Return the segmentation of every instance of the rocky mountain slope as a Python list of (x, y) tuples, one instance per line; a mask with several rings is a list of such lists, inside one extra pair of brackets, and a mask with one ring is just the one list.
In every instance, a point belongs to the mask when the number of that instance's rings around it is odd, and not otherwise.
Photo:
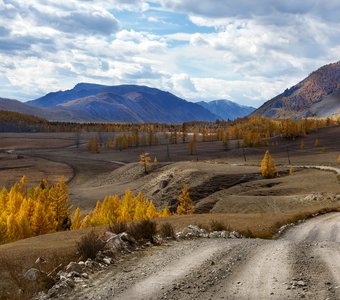
[(282, 93), (264, 104), (252, 114), (257, 115), (274, 118), (290, 118), (319, 117), (326, 117), (340, 114), (340, 61), (335, 63), (324, 66), (311, 74), (305, 79), (296, 85), (286, 90)]
[(233, 120), (237, 118), (246, 116), (252, 113), (255, 109), (256, 108), (252, 107), (240, 105), (232, 101), (223, 99), (221, 100), (215, 100), (207, 102), (203, 101), (196, 103), (207, 109), (212, 113), (218, 116), (222, 119), (227, 120)]
[(53, 111), (56, 113), (65, 112), (65, 115), (61, 120), (58, 116), (58, 120), (65, 121), (97, 121), (146, 122), (179, 123), (196, 120), (205, 121), (213, 121), (218, 117), (206, 109), (197, 104), (186, 101), (168, 92), (144, 86), (131, 85), (111, 86), (84, 83), (80, 83), (70, 90), (50, 93), (45, 96), (35, 100), (27, 102), (27, 104), (41, 109)]

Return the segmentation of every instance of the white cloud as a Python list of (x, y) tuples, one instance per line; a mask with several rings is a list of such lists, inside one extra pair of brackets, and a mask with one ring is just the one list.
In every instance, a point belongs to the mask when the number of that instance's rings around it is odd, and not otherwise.
[[(228, 98), (243, 104), (258, 105), (276, 95), (305, 77), (309, 73), (322, 65), (339, 59), (340, 27), (337, 23), (338, 1), (330, 0), (325, 3), (319, 0), (301, 1), (242, 0), (235, 2), (215, 0), (210, 1), (178, 0), (145, 1), (141, 0), (25, 0), (0, 1), (0, 95), (27, 99), (37, 97), (47, 92), (68, 88), (80, 81), (96, 82), (106, 84), (143, 84), (167, 90), (187, 99), (194, 100)], [(128, 10), (132, 14), (140, 14), (140, 21), (153, 23), (159, 27), (168, 22), (176, 22), (180, 11), (188, 14), (170, 31), (163, 35), (127, 27), (120, 15), (121, 10)], [(147, 12), (157, 1), (164, 6), (157, 15), (154, 10)], [(188, 27), (181, 25), (189, 22)], [(171, 18), (171, 12), (177, 13)]]

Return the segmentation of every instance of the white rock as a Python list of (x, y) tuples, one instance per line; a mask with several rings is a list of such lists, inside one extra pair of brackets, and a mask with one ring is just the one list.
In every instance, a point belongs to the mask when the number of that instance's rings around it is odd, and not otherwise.
[(42, 264), (46, 263), (46, 260), (42, 257), (38, 257), (36, 261), (35, 260), (35, 264)]
[(83, 269), (83, 266), (78, 264), (79, 263), (74, 262), (70, 262), (66, 268), (66, 273), (67, 271), (69, 273), (73, 271), (78, 273), (82, 273)]
[(103, 260), (103, 262), (107, 264), (108, 265), (110, 265), (112, 260), (111, 258), (107, 257), (106, 256)]
[(27, 270), (24, 275), (25, 278), (31, 281), (35, 281), (40, 277), (41, 273), (42, 272), (37, 269), (33, 268), (32, 268), (28, 270)]

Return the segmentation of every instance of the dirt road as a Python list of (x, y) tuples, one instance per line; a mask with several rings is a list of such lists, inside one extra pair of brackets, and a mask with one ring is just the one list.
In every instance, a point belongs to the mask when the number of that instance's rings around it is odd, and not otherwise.
[(319, 216), (289, 230), (278, 240), (243, 239), (239, 240), (213, 239), (202, 239), (173, 242), (141, 252), (131, 254), (111, 268), (93, 278), (84, 285), (78, 285), (68, 299), (207, 299), (298, 299), (302, 298), (311, 299), (340, 299), (340, 232), (340, 213), (332, 213), (323, 216)]

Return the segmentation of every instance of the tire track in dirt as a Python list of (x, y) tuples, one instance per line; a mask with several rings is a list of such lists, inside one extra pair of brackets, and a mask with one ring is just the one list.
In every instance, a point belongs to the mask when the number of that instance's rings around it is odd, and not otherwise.
[(226, 283), (225, 287), (220, 290), (215, 296), (214, 299), (237, 299), (241, 300), (246, 299), (295, 299), (295, 295), (293, 295), (293, 291), (287, 291), (284, 283), (287, 283), (290, 279), (293, 273), (289, 259), (291, 248), (291, 243), (287, 241), (265, 241), (254, 250), (253, 250), (246, 262)]
[(99, 277), (91, 283), (88, 287), (68, 296), (68, 299), (160, 299), (167, 290), (171, 290), (174, 285), (176, 290), (179, 282), (185, 279), (190, 274), (200, 274), (202, 266), (210, 260), (217, 253), (224, 253), (229, 251), (238, 245), (241, 241), (231, 241), (220, 239), (211, 239), (207, 240), (195, 240), (182, 242), (173, 244), (167, 249), (155, 249), (157, 252), (142, 258), (132, 266), (119, 266), (125, 268), (118, 270), (114, 268)]

